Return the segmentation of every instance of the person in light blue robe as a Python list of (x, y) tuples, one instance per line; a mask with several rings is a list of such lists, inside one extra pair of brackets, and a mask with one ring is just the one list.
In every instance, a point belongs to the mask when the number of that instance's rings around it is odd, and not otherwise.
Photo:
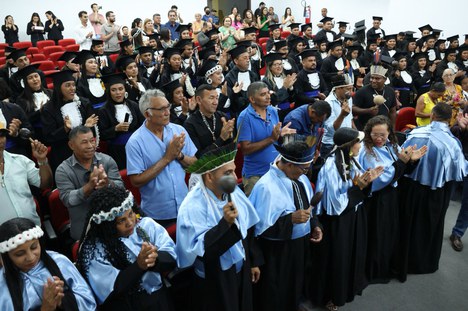
[(23, 310), (43, 310), (60, 308), (60, 310), (96, 310), (96, 304), (93, 294), (88, 285), (70, 260), (64, 256), (52, 251), (46, 251), (41, 238), (44, 232), (27, 218), (14, 218), (0, 225), (0, 251), (3, 262), (3, 267), (0, 271), (0, 310), (4, 311)]
[(419, 162), (415, 169), (400, 180), (401, 244), (401, 252), (400, 257), (402, 261), (404, 281), (407, 273), (432, 273), (438, 270), (444, 232), (444, 222), (446, 211), (448, 207), (454, 182), (461, 181), (468, 173), (468, 163), (465, 159), (460, 142), (450, 131), (449, 124), (453, 109), (445, 103), (439, 103), (431, 110), (431, 124), (413, 130), (402, 147), (413, 146), (420, 147), (427, 144), (428, 152)]
[[(208, 152), (187, 169), (198, 182), (189, 192), (180, 207), (177, 220), (177, 246), (178, 264), (180, 268), (193, 267), (195, 274), (192, 291), (193, 305), (193, 310), (253, 311), (252, 283), (257, 283), (260, 274), (259, 265), (263, 264), (263, 258), (253, 236), (254, 225), (259, 222), (259, 218), (253, 206), (242, 191), (236, 185), (235, 167), (234, 160), (236, 149), (236, 142)], [(232, 187), (228, 196), (221, 186), (224, 180), (230, 181)]]
[(88, 216), (88, 225), (85, 229), (82, 236), (78, 260), (78, 267), (89, 283), (97, 299), (100, 309), (107, 310), (173, 310), (173, 304), (170, 300), (162, 278), (161, 273), (173, 270), (176, 265), (175, 245), (165, 229), (149, 217), (143, 217), (138, 221), (133, 210), (135, 206), (132, 194), (124, 189), (112, 187), (97, 190), (90, 198), (91, 209)]
[(275, 146), (281, 155), (271, 164), (269, 171), (256, 183), (249, 198), (259, 214), (260, 221), (256, 226), (255, 233), (259, 240), (266, 261), (262, 269), (262, 278), (260, 284), (260, 300), (261, 310), (278, 311), (294, 311), (298, 309), (300, 303), (305, 300), (304, 293), (306, 274), (306, 267), (309, 260), (309, 254), (310, 242), (320, 242), (322, 237), (322, 231), (316, 217), (311, 217), (313, 208), (311, 201), (314, 194), (311, 184), (305, 174), (309, 169), (314, 158), (314, 148), (303, 141), (298, 140), (279, 146)]

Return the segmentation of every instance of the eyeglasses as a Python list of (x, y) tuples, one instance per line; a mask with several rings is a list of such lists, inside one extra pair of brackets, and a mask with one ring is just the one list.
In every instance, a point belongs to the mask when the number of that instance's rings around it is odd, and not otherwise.
[(443, 75), (443, 77), (451, 77), (455, 75), (453, 74), (447, 74)]
[(163, 107), (159, 108), (155, 108), (149, 107), (145, 110), (154, 110), (159, 112), (163, 112), (168, 111), (171, 109), (172, 105), (173, 104), (168, 104), (170, 105)]
[(371, 133), (370, 136), (374, 138), (384, 138), (388, 137), (388, 134), (378, 133)]
[(294, 165), (297, 167), (302, 171), (302, 174), (306, 174), (309, 170), (310, 168), (310, 164), (306, 167), (305, 167), (298, 165)]

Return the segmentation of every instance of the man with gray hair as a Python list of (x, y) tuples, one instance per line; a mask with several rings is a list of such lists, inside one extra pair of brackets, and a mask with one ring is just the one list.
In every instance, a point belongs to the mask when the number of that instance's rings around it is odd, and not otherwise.
[(178, 209), (188, 191), (185, 181), (185, 173), (184, 168), (196, 161), (195, 154), (197, 150), (186, 131), (183, 127), (169, 122), (171, 105), (161, 90), (153, 89), (144, 93), (139, 102), (139, 107), (146, 120), (132, 135), (129, 139), (126, 146), (127, 164), (127, 173), (133, 186), (139, 188), (141, 195), (141, 208), (148, 216), (154, 219), (160, 224), (167, 227), (176, 221)]
[(290, 123), (283, 128), (278, 115), (277, 110), (270, 105), (270, 93), (267, 85), (263, 82), (252, 82), (247, 89), (247, 94), (250, 104), (247, 108), (243, 110), (239, 116), (237, 123), (237, 128), (239, 133), (238, 140), (240, 144), (240, 148), (244, 156), (244, 161), (242, 173), (243, 178), (244, 190), (248, 197), (253, 187), (260, 177), (266, 173), (269, 169), (270, 165), (279, 154), (273, 146), (280, 137), (289, 134), (297, 132), (289, 127)]

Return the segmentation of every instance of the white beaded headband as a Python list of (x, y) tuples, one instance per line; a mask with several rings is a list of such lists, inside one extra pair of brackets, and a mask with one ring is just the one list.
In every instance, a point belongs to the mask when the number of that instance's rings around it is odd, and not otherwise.
[(220, 65), (216, 65), (216, 66), (212, 68), (206, 72), (205, 77), (207, 78), (214, 73), (219, 70), (222, 70), (222, 67)]
[(15, 249), (28, 241), (42, 237), (44, 233), (42, 229), (38, 226), (34, 227), (21, 233), (7, 240), (0, 243), (0, 253), (6, 253), (10, 251)]
[(94, 221), (97, 225), (104, 221), (111, 221), (115, 219), (116, 217), (120, 217), (123, 213), (133, 207), (133, 196), (131, 192), (129, 190), (129, 193), (127, 197), (122, 203), (120, 206), (111, 208), (112, 209), (108, 212), (101, 211), (100, 213), (92, 215), (90, 220)]

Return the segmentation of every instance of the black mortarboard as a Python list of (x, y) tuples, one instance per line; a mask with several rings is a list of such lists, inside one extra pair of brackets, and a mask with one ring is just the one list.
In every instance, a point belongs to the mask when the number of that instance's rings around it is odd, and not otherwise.
[(120, 42), (119, 43), (119, 44), (121, 48), (122, 49), (127, 46), (133, 45), (131, 44), (133, 43), (129, 40), (128, 39), (124, 40)]
[(153, 51), (154, 52), (152, 47), (150, 46), (142, 46), (138, 48), (138, 52), (140, 55), (148, 53), (152, 53), (153, 55)]
[(380, 60), (382, 64), (383, 62), (383, 65), (392, 65), (395, 60), (395, 59), (389, 56), (383, 55), (381, 55)]
[(122, 71), (130, 64), (134, 62), (135, 62), (135, 56), (137, 55), (125, 55), (123, 56), (119, 56), (117, 60), (116, 59), (116, 64), (115, 64), (118, 69)]
[(176, 80), (172, 80), (172, 81), (165, 84), (161, 87), (162, 91), (168, 96), (168, 94), (172, 94), (173, 91), (180, 87), (183, 87), (179, 79), (174, 79)]
[(230, 54), (232, 59), (236, 59), (239, 56), (244, 53), (247, 53), (247, 48), (244, 46), (237, 46), (228, 51), (229, 55)]
[(256, 33), (257, 29), (256, 27), (248, 27), (241, 30), (245, 31), (244, 32), (244, 36), (245, 35), (252, 33)]
[(314, 43), (318, 46), (320, 46), (320, 44), (325, 43), (329, 42), (328, 41), (326, 37), (322, 37), (321, 39), (314, 39)]
[(241, 46), (250, 47), (254, 44), (251, 40), (240, 40), (242, 41), (238, 41), (236, 44), (237, 46)]
[(189, 45), (193, 46), (193, 42), (192, 39), (182, 39), (178, 40), (174, 46), (176, 48), (182, 49), (186, 46)]
[[(296, 164), (308, 164), (312, 162), (314, 158), (315, 153), (315, 149), (311, 146), (305, 141), (297, 141), (290, 142), (282, 145), (275, 144), (274, 146), (276, 149), (286, 161)], [(304, 140), (307, 136), (302, 136)], [(300, 134), (296, 136), (301, 136)]]
[(115, 84), (123, 84), (125, 85), (127, 77), (126, 74), (122, 73), (117, 73), (113, 74), (105, 75), (101, 76), (101, 80), (108, 86), (111, 86)]
[(297, 28), (299, 28), (301, 24), (302, 23), (291, 23), (289, 26), (291, 30)]
[(327, 46), (327, 50), (331, 50), (335, 48), (335, 47), (342, 46), (342, 41), (340, 40), (336, 40), (338, 41), (333, 41), (328, 43)]
[[(217, 60), (208, 59), (204, 61), (202, 65), (197, 72), (197, 75), (201, 77), (206, 77), (206, 74), (211, 70), (218, 66), (218, 64)], [(219, 68), (221, 70), (222, 70), (220, 66)]]
[(73, 74), (77, 72), (70, 70), (63, 70), (65, 71), (60, 71), (52, 73), (53, 74), (48, 75), (49, 78), (50, 76), (53, 80), (54, 87), (59, 87), (64, 83), (70, 81), (75, 81)]
[(455, 36), (447, 37), (447, 41), (452, 42), (459, 39), (459, 35), (453, 35)]
[(413, 35), (417, 32), (411, 31), (405, 31), (404, 34), (406, 38), (410, 38), (414, 36)]
[(445, 59), (449, 54), (457, 53), (457, 49), (455, 48), (449, 48), (444, 51), (445, 55)]
[(415, 53), (412, 58), (416, 61), (421, 58), (425, 58), (428, 59), (428, 53), (426, 52), (417, 52), (419, 53)]
[(287, 46), (287, 41), (285, 40), (280, 40), (276, 42), (274, 42), (275, 50), (276, 51), (277, 51), (282, 48), (282, 47)]
[(338, 23), (339, 27), (347, 27), (347, 26), (349, 23), (348, 22), (340, 21)]
[(423, 26), (422, 26), (418, 28), (422, 33), (425, 29), (426, 30), (432, 31), (434, 29), (428, 24)]
[(299, 36), (295, 36), (295, 37), (291, 39), (288, 41), (288, 45), (291, 47), (293, 47), (300, 43), (301, 42), (305, 42), (304, 38)]
[(459, 47), (458, 48), (458, 52), (460, 53), (468, 50), (468, 45), (463, 45)]
[(190, 23), (188, 24), (179, 24), (177, 28), (176, 27), (175, 31), (180, 33), (186, 30), (190, 30), (192, 26), (192, 24)]
[(379, 34), (371, 34), (373, 35), (369, 35), (367, 39), (367, 45), (369, 46), (371, 44), (376, 44), (378, 39), (380, 38)]
[(205, 60), (209, 58), (209, 56), (214, 55), (216, 55), (215, 48), (213, 45), (212, 47), (204, 48), (198, 52), (198, 55), (201, 60)]
[(210, 40), (208, 41), (204, 44), (201, 46), (204, 48), (208, 48), (215, 47), (217, 45), (216, 40)]
[(325, 17), (321, 19), (320, 22), (323, 23), (330, 21), (334, 20), (333, 19), (332, 17)]
[(396, 40), (397, 36), (396, 34), (390, 34), (392, 35), (387, 35), (383, 38), (387, 41), (392, 39)]
[(434, 35), (433, 34), (429, 34), (429, 35), (424, 36), (421, 38), (422, 42), (425, 42), (430, 39), (435, 39)]
[(92, 45), (90, 46), (102, 45), (104, 43), (103, 40), (96, 39), (92, 39)]
[(298, 56), (300, 56), (302, 60), (303, 60), (309, 57), (314, 56), (316, 57), (317, 51), (316, 49), (307, 49), (298, 54)]
[(160, 36), (160, 34), (158, 33), (154, 33), (148, 36), (149, 40), (157, 40)]
[(403, 58), (408, 58), (407, 55), (407, 53), (403, 52), (398, 52), (394, 54), (393, 58), (398, 61)]
[(76, 56), (72, 62), (76, 64), (84, 65), (85, 62), (90, 59), (95, 59), (95, 57), (93, 53), (91, 51), (87, 50), (80, 50), (82, 51), (78, 52)]
[(282, 60), (283, 56), (281, 53), (278, 53), (272, 52), (264, 56), (264, 60), (267, 65), (268, 64), (276, 60)]
[(351, 34), (344, 33), (340, 36), (343, 38), (343, 41), (351, 40), (355, 40), (356, 38), (356, 36)]
[(26, 52), (27, 48), (23, 48), (21, 49), (17, 49), (11, 52), (7, 57), (8, 59), (12, 59), (14, 62), (21, 57), (26, 56)]
[(18, 74), (20, 78), (25, 79), (26, 79), (27, 76), (33, 73), (39, 72), (38, 71), (38, 67), (39, 69), (40, 64), (32, 64), (27, 66), (22, 68), (23, 69), (18, 70)]
[(441, 44), (446, 42), (446, 39), (438, 39), (435, 44), (436, 47), (437, 45), (437, 47)]
[(272, 24), (268, 26), (269, 30), (272, 31), (276, 29), (279, 29), (281, 25), (282, 24), (278, 24), (274, 23), (276, 24)]
[(362, 53), (363, 49), (362, 45), (358, 43), (347, 47), (348, 52), (349, 51), (353, 51), (356, 50), (360, 53), (358, 54)]
[(309, 23), (301, 25), (301, 32), (305, 33), (304, 32), (309, 28), (312, 28), (312, 23)]
[(59, 61), (63, 61), (68, 62), (74, 59), (77, 55), (77, 53), (76, 52), (66, 51), (58, 58)]
[(163, 57), (168, 60), (169, 60), (170, 57), (174, 55), (179, 55), (181, 54), (181, 50), (178, 48), (166, 48), (163, 53)]
[(11, 46), (6, 46), (5, 49), (5, 53), (11, 53), (17, 49)]
[(218, 34), (219, 32), (217, 28), (212, 28), (212, 29), (204, 33), (210, 40), (212, 36)]
[(384, 19), (381, 17), (377, 16), (373, 16), (372, 18), (373, 20), (377, 20), (381, 21)]
[(439, 29), (433, 29), (432, 32), (434, 34), (438, 34), (442, 33), (443, 30)]
[(354, 27), (355, 27), (354, 31), (357, 32), (361, 31), (366, 29), (365, 22), (365, 20), (361, 20), (361, 21), (356, 22)]
[(404, 39), (408, 42), (406, 43), (415, 42), (418, 40), (418, 39), (411, 36), (411, 37), (406, 38)]

